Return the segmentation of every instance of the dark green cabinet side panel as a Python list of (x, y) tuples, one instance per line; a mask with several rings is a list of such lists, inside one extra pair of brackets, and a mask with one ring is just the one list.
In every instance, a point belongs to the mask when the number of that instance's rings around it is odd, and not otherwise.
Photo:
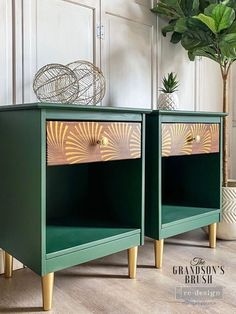
[(0, 112), (0, 134), (1, 152), (0, 156), (1, 170), (0, 206), (0, 246), (34, 271), (39, 274), (41, 273), (41, 261), (42, 257), (41, 246), (41, 115), (40, 110), (23, 110), (19, 113), (18, 111)]
[(158, 117), (148, 115), (146, 118), (146, 152), (145, 156), (146, 160), (146, 172), (145, 195), (145, 235), (150, 237), (157, 238), (159, 234), (159, 223), (160, 225), (159, 217), (158, 209), (160, 200), (159, 197), (159, 187), (160, 189), (159, 178), (160, 174), (159, 173), (159, 146), (160, 144), (158, 139), (159, 137), (159, 132)]
[(141, 220), (141, 245), (145, 244), (144, 243), (145, 231), (145, 189), (146, 183), (145, 174), (146, 156), (146, 116), (147, 115), (143, 114), (142, 134), (142, 179), (141, 177), (142, 185), (142, 193), (141, 191), (142, 196), (141, 207), (142, 207)]

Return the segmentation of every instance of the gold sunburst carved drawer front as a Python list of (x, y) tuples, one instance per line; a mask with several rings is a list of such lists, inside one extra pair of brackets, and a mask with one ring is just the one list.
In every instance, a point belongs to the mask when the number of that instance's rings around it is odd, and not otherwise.
[(182, 123), (162, 123), (162, 157), (185, 155), (214, 153), (219, 152), (219, 124), (204, 124), (198, 123), (194, 124)]
[(116, 160), (141, 158), (141, 123), (106, 122), (79, 122), (57, 121), (47, 121), (47, 165), (61, 165)]

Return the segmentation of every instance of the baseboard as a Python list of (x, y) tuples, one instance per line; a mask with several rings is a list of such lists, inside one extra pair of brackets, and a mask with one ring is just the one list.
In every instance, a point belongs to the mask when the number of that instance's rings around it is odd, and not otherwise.
[[(0, 249), (0, 274), (3, 274), (4, 272), (4, 254), (3, 250)], [(23, 264), (18, 261), (15, 258), (13, 261), (13, 270), (15, 270), (23, 268)]]

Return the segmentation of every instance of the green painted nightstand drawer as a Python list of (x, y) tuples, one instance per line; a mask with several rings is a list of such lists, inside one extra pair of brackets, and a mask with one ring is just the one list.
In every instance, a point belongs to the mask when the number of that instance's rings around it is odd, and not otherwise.
[(162, 123), (162, 157), (173, 156), (200, 154), (215, 153), (219, 152), (220, 130), (220, 124), (202, 123)]
[(47, 162), (49, 166), (86, 163), (104, 161), (141, 158), (141, 123), (110, 122), (88, 121), (47, 121)]

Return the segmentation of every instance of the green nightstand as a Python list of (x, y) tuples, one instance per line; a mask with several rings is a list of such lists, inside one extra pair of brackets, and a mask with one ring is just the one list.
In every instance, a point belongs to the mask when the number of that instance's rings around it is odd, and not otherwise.
[(145, 209), (146, 213), (145, 234), (155, 240), (155, 264), (158, 269), (162, 267), (164, 239), (188, 231), (205, 226), (209, 226), (210, 245), (213, 249), (216, 245), (216, 224), (220, 221), (221, 211), (221, 189), (222, 137), (222, 124), (224, 114), (219, 113), (168, 111), (154, 111), (149, 115), (147, 115), (146, 128), (146, 205)]
[(1, 208), (0, 213), (0, 245), (5, 251), (5, 277), (12, 277), (12, 255), (42, 277), (43, 305), (45, 310), (51, 309), (54, 272), (66, 268), (127, 249), (129, 253), (129, 277), (134, 279), (136, 272), (137, 246), (144, 244), (144, 163), (145, 111), (126, 109), (69, 105), (47, 104), (28, 104), (30, 105), (4, 106), (0, 108), (0, 141), (1, 145), (0, 168), (2, 184), (0, 195)]

